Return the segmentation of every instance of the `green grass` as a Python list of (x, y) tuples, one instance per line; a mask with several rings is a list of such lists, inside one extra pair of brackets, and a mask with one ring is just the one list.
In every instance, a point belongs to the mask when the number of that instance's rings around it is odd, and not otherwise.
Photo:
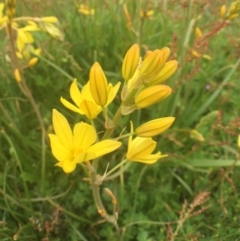
[[(52, 109), (56, 108), (64, 114), (72, 124), (86, 119), (68, 111), (61, 104), (59, 100), (62, 95), (69, 100), (69, 87), (73, 76), (82, 85), (88, 80), (90, 67), (96, 60), (101, 64), (110, 82), (115, 83), (121, 79), (121, 62), (128, 48), (134, 43), (140, 44), (142, 55), (149, 49), (161, 48), (167, 46), (171, 48), (171, 59), (178, 59), (179, 68), (173, 77), (166, 82), (173, 90), (173, 94), (167, 99), (151, 108), (133, 114), (129, 117), (136, 126), (154, 118), (168, 116), (176, 116), (176, 121), (170, 129), (157, 138), (159, 150), (163, 153), (168, 153), (169, 157), (150, 166), (134, 163), (118, 177), (103, 183), (101, 189), (107, 187), (113, 191), (119, 203), (119, 223), (122, 233), (121, 241), (126, 240), (148, 241), (165, 240), (175, 230), (185, 199), (190, 205), (199, 193), (210, 192), (209, 200), (195, 210), (200, 212), (186, 220), (175, 239), (180, 241), (195, 240), (240, 240), (239, 219), (240, 204), (239, 189), (239, 149), (237, 145), (237, 138), (240, 133), (239, 76), (239, 32), (240, 24), (239, 17), (223, 27), (218, 13), (223, 2), (171, 1), (125, 1), (132, 21), (132, 30), (128, 30), (123, 8), (124, 1), (86, 1), (95, 11), (94, 17), (82, 15), (76, 11), (80, 2), (53, 0), (40, 5), (38, 1), (17, 1), (17, 16), (56, 16), (60, 21), (60, 27), (64, 34), (64, 41), (59, 41), (46, 34), (36, 34), (36, 46), (42, 47), (42, 55), (37, 65), (24, 71), (24, 76), (42, 117), (47, 132), (52, 133)], [(13, 65), (6, 59), (11, 58), (9, 42), (4, 29), (0, 33), (0, 213), (0, 237), (2, 241), (15, 240), (31, 241), (36, 240), (66, 241), (84, 240), (117, 240), (113, 226), (101, 220), (94, 203), (89, 182), (83, 179), (88, 175), (79, 167), (72, 173), (67, 175), (59, 168), (53, 166), (57, 162), (52, 155), (47, 138), (42, 140), (41, 128), (32, 106), (20, 90), (13, 76)], [(142, 8), (155, 10), (152, 19), (141, 19), (138, 12)], [(191, 132), (194, 128), (205, 138), (203, 143), (191, 137)], [(102, 191), (102, 197), (108, 211), (112, 211), (111, 199)], [(195, 27), (199, 27), (205, 36), (202, 41), (195, 40)], [(210, 55), (212, 59), (197, 58), (192, 55), (191, 50), (195, 50), (202, 54)], [(109, 157), (111, 166), (116, 165), (120, 160)], [(119, 96), (110, 108), (112, 113), (119, 102)], [(100, 174), (107, 168), (103, 160), (100, 164)], [(120, 126), (125, 127), (126, 123), (120, 120)], [(200, 210), (205, 206), (209, 207), (205, 210)]]

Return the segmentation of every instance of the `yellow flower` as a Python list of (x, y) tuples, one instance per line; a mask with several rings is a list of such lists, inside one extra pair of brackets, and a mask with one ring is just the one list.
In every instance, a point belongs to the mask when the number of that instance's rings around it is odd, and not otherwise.
[(46, 32), (52, 37), (61, 41), (65, 40), (64, 39), (64, 35), (59, 28), (54, 25), (54, 24), (47, 22), (39, 22), (39, 25), (42, 30)]
[[(149, 138), (137, 137), (133, 140), (132, 136), (130, 136), (128, 142), (128, 150), (126, 156), (128, 160), (133, 161), (139, 162), (147, 164), (152, 164), (156, 162), (157, 160), (166, 156), (168, 155), (160, 155), (162, 154), (158, 151), (157, 153), (153, 154), (152, 153), (156, 147), (156, 142), (151, 139), (153, 138)], [(133, 126), (131, 121), (131, 132), (133, 132)]]
[(90, 88), (88, 83), (83, 87), (81, 93), (78, 88), (76, 79), (75, 78), (72, 84), (71, 83), (70, 91), (70, 95), (72, 99), (76, 106), (75, 106), (63, 98), (61, 97), (60, 101), (61, 101), (63, 105), (73, 111), (83, 115), (86, 115), (88, 119), (94, 119), (101, 111), (101, 107), (95, 103), (93, 98), (91, 94)]
[(140, 13), (140, 17), (142, 18), (146, 18), (151, 19), (154, 14), (154, 10), (141, 10)]
[(29, 44), (34, 42), (34, 38), (33, 38), (32, 34), (22, 29), (17, 29), (17, 47), (20, 53), (25, 48), (25, 44)]
[(68, 173), (74, 171), (77, 164), (91, 160), (102, 156), (111, 152), (115, 150), (121, 146), (121, 142), (116, 141), (112, 140), (106, 140), (95, 143), (97, 139), (97, 135), (95, 129), (90, 125), (83, 122), (77, 123), (72, 131), (66, 118), (54, 108), (53, 113), (53, 125), (55, 134), (49, 134), (51, 144), (52, 152), (55, 157), (59, 162), (55, 165), (62, 168), (64, 172)]
[(94, 9), (90, 9), (89, 6), (82, 4), (81, 3), (78, 9), (78, 13), (79, 12), (85, 15), (94, 15), (95, 14), (95, 10)]
[(137, 128), (136, 128), (135, 132), (138, 136), (143, 137), (152, 137), (158, 135), (169, 128), (171, 126), (175, 119), (174, 117), (166, 117), (162, 118), (159, 118), (145, 123)]
[[(71, 110), (80, 114), (85, 115), (89, 119), (93, 119), (102, 111), (102, 107), (100, 105), (96, 104), (95, 100), (93, 98), (90, 88), (89, 82), (84, 86), (83, 87), (81, 93), (77, 85), (77, 81), (75, 78), (72, 84), (71, 83), (70, 91), (70, 95), (72, 99), (76, 106), (75, 106), (63, 98), (61, 97), (60, 102), (61, 100), (62, 104)], [(110, 83), (107, 87), (108, 95), (108, 99), (106, 104), (105, 107), (109, 105), (113, 100), (116, 95), (118, 90), (120, 86), (120, 81), (119, 83), (114, 86), (114, 88)]]
[(144, 89), (137, 94), (134, 101), (135, 101), (135, 106), (136, 104), (137, 108), (144, 108), (152, 105), (157, 103), (161, 101), (167, 97), (171, 94), (172, 90), (169, 86), (163, 85), (153, 85), (155, 86), (151, 86)]
[(238, 136), (238, 140), (237, 144), (240, 149), (240, 135)]
[(131, 46), (131, 47), (127, 52), (124, 58), (122, 66), (122, 75), (126, 82), (132, 77), (137, 68), (139, 62), (140, 54), (140, 49), (138, 45), (136, 44), (135, 44)]

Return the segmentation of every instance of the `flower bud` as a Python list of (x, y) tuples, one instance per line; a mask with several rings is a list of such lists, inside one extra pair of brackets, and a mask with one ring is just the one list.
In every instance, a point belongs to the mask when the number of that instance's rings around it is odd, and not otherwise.
[(20, 73), (18, 69), (15, 69), (14, 72), (14, 76), (16, 81), (19, 83), (22, 81), (21, 78), (21, 77)]
[(146, 57), (142, 63), (139, 73), (139, 76), (141, 76), (145, 79), (146, 79), (156, 72), (158, 69), (160, 65), (162, 60), (162, 56), (160, 50), (156, 49), (158, 50), (155, 50)]
[(195, 30), (195, 34), (196, 38), (201, 38), (202, 36), (202, 30), (201, 32), (200, 28), (197, 27)]
[(38, 62), (38, 58), (36, 57), (34, 57), (30, 59), (28, 63), (28, 67), (32, 67), (33, 66)]
[(149, 82), (148, 85), (154, 85), (163, 83), (163, 82), (172, 76), (175, 72), (177, 68), (178, 64), (179, 63), (175, 60), (171, 60), (171, 61), (166, 62), (164, 66), (161, 70), (154, 78), (154, 79)]
[(152, 137), (158, 135), (167, 129), (171, 126), (175, 119), (175, 117), (164, 117), (166, 118), (161, 118), (155, 119), (151, 121), (145, 123), (137, 128), (136, 128), (135, 132), (138, 136), (143, 137)]
[(161, 101), (167, 97), (171, 94), (172, 90), (169, 86), (163, 85), (153, 85), (155, 86), (151, 86), (143, 90), (140, 93), (139, 92), (135, 98), (135, 103), (138, 108), (144, 108), (152, 105), (157, 103)]
[(162, 66), (163, 66), (169, 57), (170, 53), (170, 49), (167, 47), (163, 47), (165, 48), (160, 49), (162, 57)]
[(226, 5), (222, 5), (220, 11), (220, 17), (223, 18), (226, 16), (226, 10), (227, 12)]
[(137, 68), (140, 56), (140, 49), (138, 45), (136, 44), (134, 44), (127, 52), (124, 58), (122, 66), (122, 75), (126, 82), (132, 77)]
[(98, 62), (95, 62), (90, 71), (90, 76), (89, 80), (90, 88), (93, 98), (97, 105), (104, 106), (107, 104), (108, 99), (107, 80), (105, 75), (101, 67)]

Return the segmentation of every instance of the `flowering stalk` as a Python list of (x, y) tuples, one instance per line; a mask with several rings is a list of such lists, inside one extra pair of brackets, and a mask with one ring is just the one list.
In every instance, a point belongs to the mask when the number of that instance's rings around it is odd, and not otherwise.
[(45, 163), (46, 137), (46, 132), (43, 119), (36, 103), (27, 84), (23, 75), (20, 70), (20, 69), (17, 56), (16, 57), (16, 52), (14, 44), (14, 40), (12, 26), (12, 22), (9, 18), (9, 20), (7, 23), (7, 31), (9, 38), (11, 49), (13, 64), (15, 71), (17, 68), (20, 78), (21, 81), (18, 82), (18, 85), (23, 94), (25, 95), (32, 107), (38, 120), (41, 130), (42, 135), (41, 140), (42, 153), (41, 168), (41, 190), (42, 196), (44, 193), (45, 171)]
[[(53, 125), (55, 133), (49, 135), (53, 154), (59, 162), (55, 165), (62, 168), (65, 173), (72, 172), (76, 167), (78, 163), (85, 162), (88, 168), (94, 198), (98, 212), (105, 220), (113, 224), (119, 238), (119, 228), (117, 222), (118, 214), (116, 211), (117, 200), (113, 194), (109, 189), (105, 189), (106, 194), (111, 198), (114, 209), (113, 214), (109, 214), (105, 208), (100, 195), (100, 186), (104, 179), (128, 161), (147, 164), (151, 164), (168, 155), (162, 155), (160, 151), (153, 153), (157, 144), (152, 137), (160, 134), (171, 126), (175, 118), (171, 117), (160, 118), (144, 123), (134, 130), (132, 122), (130, 132), (126, 134), (122, 134), (118, 137), (114, 139), (110, 139), (121, 117), (127, 115), (136, 110), (142, 108), (146, 108), (163, 100), (172, 93), (171, 87), (161, 84), (175, 72), (177, 66), (177, 62), (166, 62), (170, 53), (170, 49), (166, 48), (149, 52), (147, 57), (142, 61), (139, 54), (139, 46), (135, 44), (130, 48), (125, 57), (123, 63), (122, 72), (124, 79), (124, 84), (121, 96), (122, 101), (112, 120), (108, 117), (107, 108), (117, 94), (120, 84), (119, 82), (114, 86), (108, 82), (106, 77), (100, 64), (96, 62), (92, 67), (90, 71), (89, 81), (80, 90), (75, 79), (70, 88), (70, 95), (75, 105), (61, 97), (61, 101), (64, 106), (73, 111), (88, 118), (91, 125), (81, 122), (76, 124), (72, 131), (66, 119), (62, 114), (55, 110), (53, 112)], [(118, 164), (109, 172), (106, 171), (102, 176), (98, 175), (98, 163), (100, 157), (113, 151), (119, 148), (122, 144), (120, 140), (128, 137), (128, 146), (124, 160)], [(101, 141), (97, 134), (99, 132), (94, 125), (94, 119), (102, 112), (105, 123), (105, 130)], [(138, 135), (134, 139), (133, 135)]]

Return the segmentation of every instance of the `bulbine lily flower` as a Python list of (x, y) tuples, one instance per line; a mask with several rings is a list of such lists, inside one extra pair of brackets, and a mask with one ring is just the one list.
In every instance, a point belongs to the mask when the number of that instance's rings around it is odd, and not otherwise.
[[(62, 104), (71, 110), (80, 114), (85, 115), (88, 119), (92, 119), (96, 118), (98, 114), (102, 111), (102, 108), (107, 107), (113, 100), (117, 93), (120, 86), (120, 82), (117, 83), (114, 87), (110, 84), (106, 85), (106, 91), (107, 101), (105, 105), (103, 106), (97, 104), (94, 98), (90, 87), (90, 83), (89, 82), (83, 87), (81, 93), (77, 85), (77, 81), (75, 78), (72, 84), (71, 83), (70, 91), (70, 95), (75, 105), (72, 104), (63, 98), (61, 97), (60, 102), (61, 100)], [(97, 83), (93, 83), (96, 84), (96, 89), (97, 87)], [(102, 102), (97, 102), (100, 103)]]
[[(127, 159), (131, 161), (140, 162), (146, 164), (152, 164), (156, 162), (158, 159), (168, 156), (166, 155), (160, 155), (162, 154), (158, 151), (157, 153), (153, 154), (151, 153), (155, 150), (156, 146), (156, 142), (151, 139), (153, 138), (150, 138), (136, 137), (134, 140), (132, 136), (129, 137), (128, 146), (128, 150), (126, 155)], [(131, 132), (133, 132), (133, 126), (131, 121)]]
[(66, 100), (65, 100), (62, 96), (60, 100), (64, 106), (73, 111), (78, 113), (82, 115), (87, 115), (85, 116), (89, 119), (94, 119), (101, 111), (101, 107), (95, 103), (91, 93), (89, 83), (88, 83), (83, 87), (81, 93), (77, 85), (77, 81), (75, 78), (72, 84), (71, 83), (70, 91), (70, 95), (75, 105), (72, 104)]
[(72, 131), (67, 120), (61, 113), (54, 109), (53, 112), (53, 125), (55, 134), (49, 134), (51, 144), (52, 152), (55, 157), (59, 162), (55, 165), (62, 168), (64, 172), (68, 173), (74, 171), (77, 164), (91, 160), (100, 157), (113, 151), (117, 149), (121, 146), (121, 142), (116, 141), (108, 139), (95, 143), (97, 139), (97, 135), (95, 129), (90, 125), (83, 122), (77, 123), (74, 127)]

